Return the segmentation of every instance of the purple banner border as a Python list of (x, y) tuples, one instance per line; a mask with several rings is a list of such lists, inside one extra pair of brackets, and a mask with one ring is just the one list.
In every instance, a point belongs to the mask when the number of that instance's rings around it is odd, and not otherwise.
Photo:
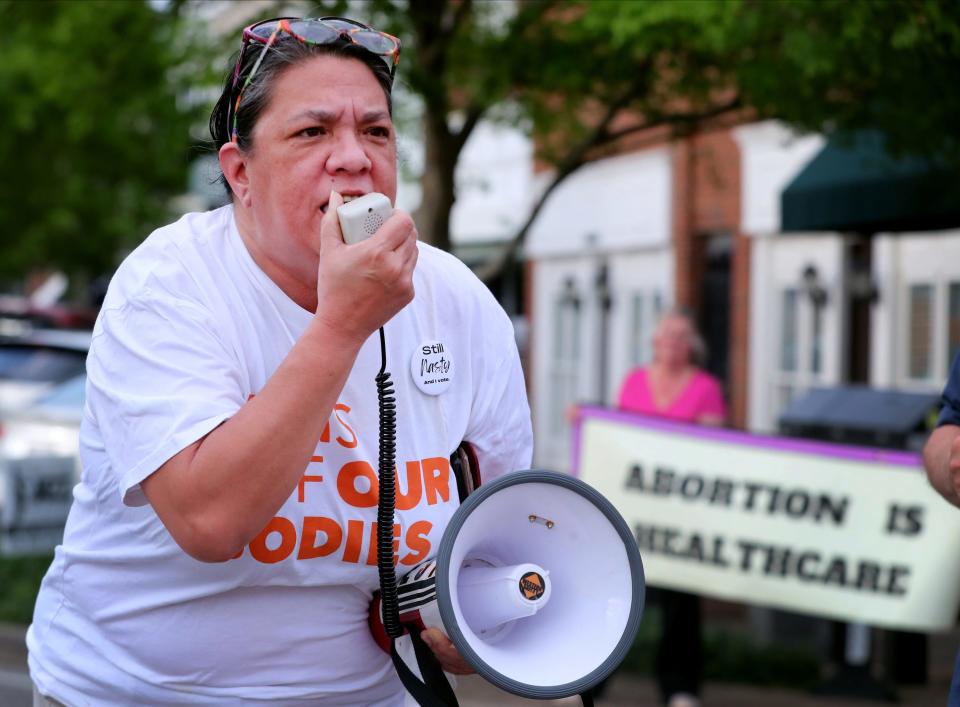
[(573, 476), (578, 477), (580, 472), (579, 464), (583, 422), (589, 418), (607, 420), (675, 434), (766, 449), (858, 461), (882, 463), (917, 468), (922, 466), (922, 457), (916, 453), (800, 439), (796, 438), (757, 434), (736, 430), (677, 422), (635, 413), (595, 406), (580, 406), (573, 425), (572, 462), (571, 467)]

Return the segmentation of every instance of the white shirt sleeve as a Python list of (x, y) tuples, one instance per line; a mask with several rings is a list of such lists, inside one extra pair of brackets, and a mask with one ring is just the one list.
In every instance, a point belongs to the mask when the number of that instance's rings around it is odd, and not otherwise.
[(510, 320), (497, 304), (497, 315), (483, 334), (487, 344), (483, 348), (484, 355), (476, 363), (475, 379), (477, 387), (466, 440), (473, 445), (478, 457), (482, 481), (486, 483), (506, 473), (530, 469), (532, 458), (532, 423), (522, 368)]
[(217, 327), (210, 314), (192, 302), (159, 295), (140, 297), (117, 308), (103, 310), (96, 326), (88, 359), (87, 408), (99, 431), (125, 504), (140, 505), (147, 503), (138, 484), (176, 454), (199, 439), (235, 413), (246, 401), (244, 378), (237, 358), (217, 336)]

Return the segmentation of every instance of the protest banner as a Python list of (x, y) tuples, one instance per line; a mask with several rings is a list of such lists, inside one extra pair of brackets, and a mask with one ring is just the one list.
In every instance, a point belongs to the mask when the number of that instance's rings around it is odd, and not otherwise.
[(605, 495), (633, 528), (643, 560), (647, 583), (719, 598), (885, 627), (922, 631), (947, 630), (955, 624), (960, 596), (960, 511), (943, 500), (928, 484), (917, 454), (846, 446), (682, 424), (603, 408), (583, 407), (575, 429), (574, 473)]

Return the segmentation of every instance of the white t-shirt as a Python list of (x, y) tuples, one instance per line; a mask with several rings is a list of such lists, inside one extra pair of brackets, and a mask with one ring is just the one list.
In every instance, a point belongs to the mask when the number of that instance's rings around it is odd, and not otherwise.
[[(151, 235), (117, 270), (96, 325), (88, 363), (87, 399), (81, 431), (82, 476), (61, 545), (43, 583), (28, 637), (30, 674), (43, 693), (69, 705), (200, 704), (402, 704), (402, 691), (389, 658), (373, 643), (367, 623), (369, 599), (378, 585), (375, 551), (378, 410), (374, 378), (380, 367), (380, 339), (375, 333), (364, 345), (300, 483), (265, 530), (234, 559), (213, 565), (192, 559), (178, 547), (143, 496), (138, 484), (174, 455), (226, 420), (260, 390), (313, 319), (259, 269), (242, 243), (230, 207), (189, 215)], [(414, 278), (416, 299), (385, 326), (389, 365), (396, 391), (399, 549), (398, 573), (437, 552), (442, 534), (459, 501), (447, 456), (465, 439), (476, 447), (484, 479), (530, 466), (532, 438), (530, 416), (511, 322), (484, 286), (454, 257), (422, 243)], [(244, 469), (237, 469), (236, 483), (243, 483)]]

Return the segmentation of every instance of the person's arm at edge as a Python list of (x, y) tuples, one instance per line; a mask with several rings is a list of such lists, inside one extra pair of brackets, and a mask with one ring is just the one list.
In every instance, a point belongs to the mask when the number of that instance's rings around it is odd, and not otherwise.
[(956, 506), (960, 507), (960, 443), (957, 438), (960, 434), (960, 353), (954, 357), (941, 397), (942, 406), (938, 418), (936, 427), (924, 445), (923, 454), (923, 461), (928, 480), (935, 490), (946, 500)]
[(697, 418), (697, 423), (704, 426), (721, 427), (726, 424), (726, 418), (722, 416), (714, 414), (705, 414)]
[(960, 461), (960, 426), (949, 424), (944, 424), (934, 430), (928, 439), (923, 450), (924, 465), (928, 479), (935, 490), (949, 502), (954, 505), (960, 507)]

